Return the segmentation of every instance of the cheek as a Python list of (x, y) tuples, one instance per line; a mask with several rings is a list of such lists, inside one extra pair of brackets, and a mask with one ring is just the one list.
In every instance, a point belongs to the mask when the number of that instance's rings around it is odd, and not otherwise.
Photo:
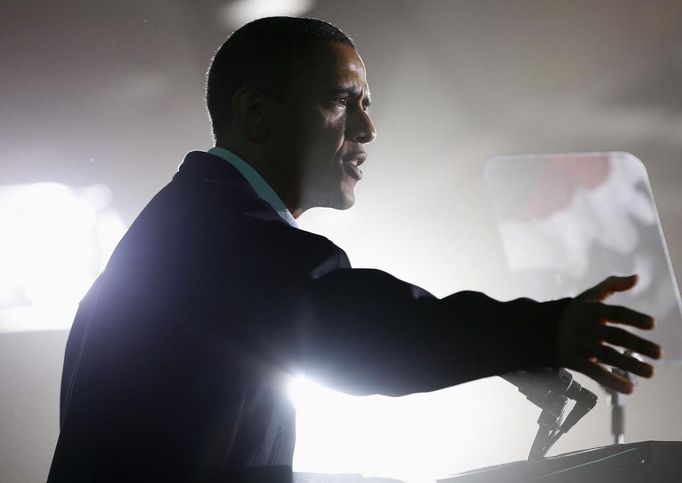
[(318, 108), (307, 112), (298, 125), (298, 132), (296, 136), (301, 143), (300, 147), (304, 154), (305, 162), (314, 170), (324, 169), (331, 164), (336, 164), (344, 141), (345, 123), (345, 116), (336, 110)]
[(332, 152), (334, 154), (340, 151), (344, 141), (345, 125), (345, 117), (337, 114), (327, 113), (321, 117), (319, 125), (319, 131), (316, 137), (320, 148), (325, 150), (328, 153)]

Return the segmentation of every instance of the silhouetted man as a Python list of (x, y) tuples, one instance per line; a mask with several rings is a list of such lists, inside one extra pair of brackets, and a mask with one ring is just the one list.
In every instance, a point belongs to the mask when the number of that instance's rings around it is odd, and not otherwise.
[(345, 209), (354, 204), (354, 187), (361, 179), (366, 145), (376, 134), (367, 109), (371, 101), (364, 65), (350, 38), (337, 28), (319, 20), (278, 17), (256, 20), (233, 33), (216, 54), (208, 75), (207, 100), (217, 146), (207, 152), (190, 152), (169, 184), (152, 199), (122, 239), (105, 270), (82, 301), (67, 344), (61, 395), (61, 431), (50, 474), (50, 482), (207, 481), (288, 481), (291, 477), (295, 415), (283, 387), (288, 376), (302, 370), (317, 380), (350, 393), (399, 395), (434, 390), (482, 377), (541, 366), (563, 366), (581, 371), (608, 387), (628, 393), (633, 387), (601, 366), (603, 362), (648, 377), (654, 369), (603, 344), (607, 342), (658, 358), (659, 347), (605, 321), (650, 328), (654, 321), (646, 315), (599, 303), (612, 292), (632, 288), (636, 278), (611, 278), (576, 298), (542, 303), (524, 299), (501, 303), (477, 292), (461, 292), (442, 299), (380, 271), (351, 269), (346, 253), (325, 238), (298, 229), (294, 220), (310, 207), (322, 206)]

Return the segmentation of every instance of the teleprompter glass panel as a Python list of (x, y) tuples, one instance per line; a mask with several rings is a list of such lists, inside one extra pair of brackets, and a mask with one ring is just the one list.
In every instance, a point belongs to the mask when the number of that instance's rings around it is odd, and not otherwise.
[(520, 295), (542, 300), (573, 296), (611, 275), (639, 274), (639, 282), (632, 290), (610, 296), (605, 303), (623, 305), (653, 315), (658, 322), (654, 331), (645, 335), (664, 346), (664, 362), (682, 362), (682, 321), (680, 296), (646, 169), (638, 158), (626, 152), (596, 152), (592, 153), (510, 155), (493, 157), (486, 165), (485, 174), (492, 196), (506, 258)]

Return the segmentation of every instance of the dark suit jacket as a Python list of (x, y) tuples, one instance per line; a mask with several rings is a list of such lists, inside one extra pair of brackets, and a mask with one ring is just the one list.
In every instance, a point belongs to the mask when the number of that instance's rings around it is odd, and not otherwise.
[(51, 483), (154, 481), (174, 482), (219, 481), (285, 481), (289, 478), (293, 452), (295, 413), (282, 388), (287, 376), (301, 370), (317, 380), (350, 393), (398, 395), (435, 390), (490, 375), (555, 363), (554, 344), (556, 322), (567, 301), (540, 303), (525, 299), (501, 303), (477, 292), (461, 292), (442, 299), (378, 270), (352, 269), (345, 253), (327, 239), (287, 225), (268, 204), (259, 198), (239, 172), (223, 159), (201, 152), (189, 153), (171, 182), (156, 195), (137, 218), (116, 249), (104, 271), (81, 302), (67, 344), (61, 393), (61, 430), (49, 477)]

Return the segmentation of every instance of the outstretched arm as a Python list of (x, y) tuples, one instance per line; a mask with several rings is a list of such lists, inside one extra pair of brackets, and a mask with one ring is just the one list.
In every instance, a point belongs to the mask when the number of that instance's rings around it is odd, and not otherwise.
[(570, 299), (541, 303), (528, 299), (500, 302), (478, 292), (462, 291), (440, 299), (417, 287), (399, 280), (382, 271), (365, 269), (342, 269), (330, 272), (310, 282), (303, 292), (304, 320), (298, 332), (301, 336), (301, 367), (320, 381), (351, 393), (399, 395), (436, 390), (472, 380), (513, 371), (557, 364), (555, 345), (558, 321)]

